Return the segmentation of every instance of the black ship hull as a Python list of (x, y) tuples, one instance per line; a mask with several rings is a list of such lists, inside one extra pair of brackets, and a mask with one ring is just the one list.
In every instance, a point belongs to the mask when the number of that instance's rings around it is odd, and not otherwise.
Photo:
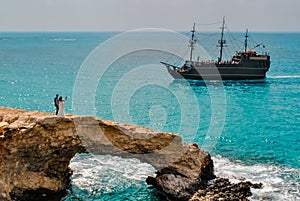
[(192, 68), (186, 71), (184, 71), (181, 69), (176, 69), (172, 67), (168, 66), (167, 67), (168, 71), (174, 79), (181, 79), (204, 80), (235, 80), (258, 79), (263, 79), (266, 77), (266, 73), (268, 70), (268, 68), (262, 68), (244, 67), (237, 65), (208, 65), (204, 66), (201, 66)]

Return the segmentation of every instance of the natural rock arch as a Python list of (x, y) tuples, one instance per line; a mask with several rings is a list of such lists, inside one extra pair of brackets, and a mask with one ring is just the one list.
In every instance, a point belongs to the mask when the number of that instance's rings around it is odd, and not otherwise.
[(201, 149), (195, 144), (190, 145), (183, 142), (180, 136), (171, 133), (159, 132), (151, 130), (147, 128), (129, 124), (119, 124), (114, 122), (101, 120), (95, 117), (80, 117), (71, 115), (65, 118), (58, 118), (52, 114), (20, 110), (0, 107), (0, 185), (4, 187), (0, 189), (0, 200), (3, 199), (9, 200), (13, 197), (32, 200), (32, 197), (27, 197), (36, 193), (35, 199), (41, 199), (37, 197), (42, 193), (47, 196), (65, 191), (70, 183), (70, 176), (73, 174), (69, 166), (70, 161), (76, 153), (85, 152), (96, 154), (109, 154), (124, 157), (136, 158), (142, 161), (150, 164), (157, 170), (157, 174), (156, 178), (148, 177), (147, 182), (162, 190), (169, 196), (178, 199), (188, 199), (198, 188), (201, 182), (214, 178), (213, 169), (213, 163), (209, 154)]

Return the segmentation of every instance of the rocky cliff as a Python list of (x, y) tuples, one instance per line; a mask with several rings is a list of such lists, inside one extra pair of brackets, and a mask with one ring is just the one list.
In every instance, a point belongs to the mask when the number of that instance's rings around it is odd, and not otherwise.
[(183, 142), (180, 136), (171, 133), (159, 132), (135, 125), (121, 124), (92, 117), (82, 117), (70, 115), (65, 118), (59, 118), (51, 114), (38, 112), (30, 112), (22, 110), (0, 107), (0, 200), (50, 200), (51, 196), (63, 195), (70, 184), (70, 179), (72, 172), (69, 166), (70, 161), (76, 153), (85, 152), (96, 154), (108, 154), (134, 158), (150, 164), (157, 170), (156, 177), (149, 177), (146, 182), (161, 190), (169, 199), (188, 200), (197, 190), (206, 188), (208, 180), (215, 178), (213, 171), (213, 163), (209, 154), (201, 149), (195, 144), (188, 144)]

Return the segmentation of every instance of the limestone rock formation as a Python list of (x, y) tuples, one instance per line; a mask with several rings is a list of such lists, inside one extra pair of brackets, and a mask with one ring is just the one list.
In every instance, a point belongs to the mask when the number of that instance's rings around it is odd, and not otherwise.
[(15, 198), (21, 200), (44, 200), (58, 193), (64, 193), (70, 183), (70, 178), (72, 171), (69, 167), (70, 160), (76, 153), (85, 152), (96, 154), (108, 154), (134, 158), (152, 164), (157, 171), (157, 177), (148, 177), (147, 182), (162, 190), (170, 198), (186, 200), (206, 181), (214, 178), (213, 169), (213, 163), (208, 152), (203, 151), (195, 144), (190, 145), (183, 142), (180, 136), (170, 133), (153, 131), (147, 128), (126, 124), (119, 124), (114, 122), (101, 120), (94, 117), (81, 117), (69, 115), (65, 118), (59, 118), (51, 114), (36, 112), (30, 112), (22, 110), (0, 107), (0, 187), (0, 200), (10, 200)]
[(189, 201), (217, 201), (221, 200), (226, 201), (248, 201), (248, 197), (252, 195), (250, 187), (255, 188), (262, 188), (262, 184), (253, 184), (249, 181), (245, 182), (241, 182), (234, 184), (233, 184), (227, 179), (221, 178), (217, 178), (212, 184), (208, 185), (204, 188), (199, 189), (193, 196)]
[(80, 151), (80, 139), (73, 133), (76, 133), (71, 119), (65, 118), (57, 118), (45, 113), (34, 112), (5, 108), (0, 108), (0, 187), (0, 197), (10, 200), (12, 198), (27, 200), (31, 200), (30, 196), (34, 196), (37, 200), (40, 195), (48, 196), (65, 191), (69, 184), (72, 173), (71, 169), (68, 167), (70, 160), (76, 153)]

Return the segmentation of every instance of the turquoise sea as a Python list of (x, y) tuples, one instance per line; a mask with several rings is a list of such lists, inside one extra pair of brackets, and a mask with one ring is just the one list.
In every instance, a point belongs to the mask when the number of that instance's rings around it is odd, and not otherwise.
[[(158, 32), (146, 30), (146, 32), (122, 33), (111, 32), (89, 33), (44, 33), (14, 33), (6, 32), (0, 33), (0, 105), (34, 111), (54, 112), (53, 99), (56, 93), (69, 97), (65, 105), (66, 113), (74, 113), (84, 115), (95, 115), (102, 119), (107, 119), (124, 123), (132, 123), (163, 131), (178, 133), (187, 143), (196, 142), (212, 154), (215, 165), (216, 176), (229, 177), (233, 182), (245, 180), (263, 183), (264, 189), (254, 190), (251, 200), (300, 200), (300, 33), (251, 33), (249, 37), (263, 43), (266, 48), (258, 51), (268, 51), (271, 56), (271, 67), (265, 80), (247, 81), (196, 81), (174, 80), (159, 62), (164, 61), (181, 63), (179, 56), (188, 54), (188, 45), (184, 39), (190, 33), (171, 33), (167, 31)], [(157, 190), (147, 187), (145, 181), (148, 176), (156, 173), (152, 166), (134, 159), (124, 159), (113, 156), (96, 156), (89, 154), (78, 154), (72, 160), (70, 165), (74, 172), (69, 196), (64, 199), (68, 201), (121, 200), (143, 200), (156, 201), (160, 200)], [(213, 52), (217, 41), (206, 33), (198, 35), (199, 52), (205, 55), (202, 59), (216, 58)], [(243, 44), (242, 33), (236, 33)], [(233, 54), (236, 49), (232, 52), (226, 50), (227, 55)]]

